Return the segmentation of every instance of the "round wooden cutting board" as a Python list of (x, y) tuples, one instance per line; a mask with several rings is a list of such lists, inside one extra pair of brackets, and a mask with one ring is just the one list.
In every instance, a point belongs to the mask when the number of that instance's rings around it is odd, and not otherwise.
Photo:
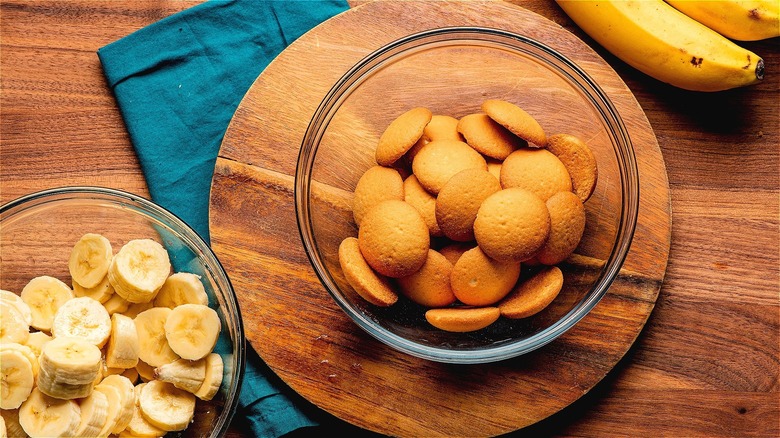
[[(558, 412), (585, 394), (607, 374), (631, 347), (653, 309), (663, 279), (669, 253), (671, 222), (669, 190), (664, 163), (653, 131), (632, 93), (609, 65), (581, 40), (548, 19), (505, 2), (414, 2), (388, 1), (363, 4), (323, 23), (290, 45), (257, 79), (238, 108), (221, 147), (212, 184), (210, 214), (212, 246), (225, 267), (238, 295), (247, 339), (273, 371), (302, 396), (337, 417), (368, 430), (396, 436), (492, 436), (523, 428)], [(634, 145), (640, 176), (640, 205), (637, 230), (623, 270), (601, 302), (583, 320), (557, 340), (523, 357), (492, 364), (457, 366), (421, 360), (395, 351), (365, 333), (345, 315), (324, 289), (310, 265), (300, 239), (294, 210), (293, 185), (298, 150), (311, 116), (329, 89), (350, 67), (372, 51), (404, 35), (434, 28), (460, 25), (493, 27), (525, 35), (558, 50), (585, 70), (609, 96), (626, 125)]]

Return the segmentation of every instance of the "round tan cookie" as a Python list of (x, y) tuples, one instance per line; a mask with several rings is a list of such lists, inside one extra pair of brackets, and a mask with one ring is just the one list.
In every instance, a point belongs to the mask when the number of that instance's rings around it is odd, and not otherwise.
[(358, 239), (353, 237), (348, 237), (340, 243), (338, 254), (341, 267), (347, 281), (360, 296), (368, 302), (378, 306), (385, 307), (391, 306), (397, 301), (398, 297), (392, 288), (388, 280), (374, 272), (366, 262), (360, 251)]
[(432, 113), (426, 108), (418, 107), (407, 111), (391, 122), (381, 135), (377, 146), (375, 155), (377, 163), (384, 166), (390, 166), (405, 154), (419, 139), (422, 135), (425, 127), (432, 118)]
[(500, 310), (494, 307), (459, 308), (448, 308), (430, 309), (425, 314), (426, 319), (431, 325), (444, 331), (465, 333), (480, 330), (494, 323), (500, 316)]
[(454, 265), (462, 255), (462, 254), (476, 246), (473, 242), (452, 242), (440, 248), (439, 251), (450, 263)]
[(442, 187), (435, 201), (435, 216), (441, 230), (445, 236), (453, 240), (463, 242), (474, 240), (473, 225), (478, 210), (484, 199), (502, 189), (499, 181), (485, 169), (472, 168), (464, 170), (456, 174)]
[(395, 200), (388, 200), (381, 202), (370, 208), (364, 217), (358, 232), (358, 239), (361, 252), (369, 266), (380, 274), (390, 277), (396, 278), (410, 275), (418, 270), (426, 260), (430, 244), (429, 229), (422, 217), (415, 208), (403, 201)]
[(453, 292), (459, 301), (467, 305), (482, 306), (492, 305), (506, 296), (512, 289), (518, 280), (521, 269), (521, 262), (499, 262), (487, 256), (478, 246), (465, 252), (453, 266), (451, 277), (451, 285)]
[(369, 208), (384, 200), (393, 199), (404, 200), (404, 183), (398, 171), (392, 168), (380, 166), (373, 166), (366, 170), (358, 181), (354, 192), (353, 205), (353, 216), (356, 224), (360, 225), (362, 218)]
[(547, 149), (559, 158), (566, 168), (571, 178), (572, 185), (572, 189), (584, 204), (592, 194), (595, 188), (598, 176), (597, 162), (593, 153), (589, 147), (581, 140), (573, 135), (565, 134), (555, 134), (548, 138)]
[(474, 229), (476, 240), (480, 248), (491, 258), (502, 261), (524, 261), (532, 257), (543, 246), (547, 239), (550, 231), (550, 216), (544, 201), (530, 191), (520, 188), (509, 188), (497, 192), (485, 199), (479, 209), (474, 225)]
[(554, 265), (566, 259), (576, 248), (579, 243), (584, 231), (586, 220), (585, 209), (579, 197), (571, 192), (560, 192), (547, 199), (546, 204), (551, 220), (550, 234), (545, 244), (536, 256), (540, 263), (547, 265)]
[(487, 164), (487, 167), (488, 171), (496, 177), (500, 182), (500, 170), (502, 166), (502, 161), (497, 160), (493, 159), (488, 159), (486, 160)]
[(538, 147), (544, 147), (547, 143), (545, 132), (537, 121), (527, 112), (516, 105), (503, 100), (492, 99), (483, 102), (481, 109), (492, 119), (519, 137)]
[(434, 250), (429, 250), (426, 261), (418, 271), (409, 276), (397, 279), (401, 292), (412, 301), (425, 307), (445, 307), (455, 302), (456, 298), (450, 286), (450, 277), (453, 265), (441, 254)]
[(437, 194), (448, 180), (454, 175), (463, 170), (471, 168), (487, 169), (487, 165), (484, 157), (466, 143), (452, 140), (437, 140), (429, 143), (422, 148), (415, 157), (412, 165), (413, 171), (420, 183), (429, 193)]
[(438, 140), (451, 140), (464, 141), (464, 139), (457, 129), (459, 121), (455, 118), (450, 116), (436, 114), (438, 115), (433, 115), (430, 121), (423, 130), (422, 138), (427, 142)]
[(547, 307), (558, 295), (563, 285), (564, 278), (561, 270), (556, 265), (544, 268), (529, 278), (521, 281), (518, 284), (498, 305), (502, 316), (513, 319), (529, 317), (537, 313)]
[(421, 215), (429, 229), (430, 235), (435, 237), (439, 237), (444, 235), (437, 222), (435, 214), (436, 198), (426, 191), (419, 182), (416, 176), (412, 174), (403, 182), (404, 196), (404, 200), (415, 208)]
[(502, 164), (500, 176), (500, 181), (503, 188), (519, 187), (531, 191), (545, 201), (552, 195), (561, 191), (571, 191), (571, 179), (565, 166), (556, 156), (546, 149), (525, 148), (513, 152)]
[(514, 134), (490, 118), (487, 114), (478, 113), (467, 115), (461, 118), (458, 124), (458, 130), (463, 136), (469, 145), (482, 154), (495, 159), (502, 160), (515, 150), (521, 147), (527, 146), (527, 142)]
[(428, 143), (435, 140), (450, 140), (465, 141), (461, 134), (457, 131), (458, 119), (445, 115), (433, 115), (430, 121), (423, 130), (423, 134), (420, 138), (405, 155), (407, 161), (411, 164), (414, 158), (421, 148)]

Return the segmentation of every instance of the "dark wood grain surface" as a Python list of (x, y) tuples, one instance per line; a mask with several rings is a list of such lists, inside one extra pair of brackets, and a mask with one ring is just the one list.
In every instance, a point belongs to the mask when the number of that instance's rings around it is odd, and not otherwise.
[[(626, 66), (583, 34), (552, 1), (533, 0), (517, 3), (552, 20), (590, 44), (617, 72), (637, 98), (655, 132), (665, 162), (670, 186), (673, 221), (668, 268), (653, 312), (632, 348), (601, 382), (573, 405), (516, 435), (613, 436), (780, 436), (780, 294), (780, 50), (777, 39), (744, 44), (765, 59), (768, 77), (758, 86), (714, 94), (688, 93), (663, 85)], [(40, 189), (73, 184), (104, 185), (145, 195), (149, 194), (112, 94), (105, 84), (95, 50), (119, 38), (198, 2), (149, 0), (117, 1), (3, 1), (0, 5), (0, 203)], [(230, 434), (241, 435), (239, 425)]]

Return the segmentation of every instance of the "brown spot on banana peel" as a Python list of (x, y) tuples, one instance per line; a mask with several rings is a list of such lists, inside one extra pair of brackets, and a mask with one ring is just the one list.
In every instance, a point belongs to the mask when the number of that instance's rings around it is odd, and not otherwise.
[(759, 20), (761, 19), (761, 17), (758, 9), (755, 8), (748, 11), (748, 16), (750, 19)]
[(701, 65), (703, 61), (703, 58), (698, 58), (694, 56), (693, 56), (690, 61), (690, 62), (693, 66), (697, 68), (701, 68)]
[[(755, 71), (756, 77), (759, 80), (763, 80), (764, 76), (764, 62), (762, 58), (759, 58), (757, 62)], [(748, 55), (748, 60), (750, 60), (750, 55)]]

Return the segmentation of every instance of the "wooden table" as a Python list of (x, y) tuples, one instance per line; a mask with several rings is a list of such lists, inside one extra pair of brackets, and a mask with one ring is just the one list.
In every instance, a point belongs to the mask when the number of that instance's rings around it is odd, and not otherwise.
[[(672, 242), (666, 277), (653, 314), (631, 350), (605, 379), (573, 405), (516, 435), (641, 436), (779, 436), (780, 432), (780, 74), (780, 47), (777, 40), (744, 44), (765, 58), (768, 79), (755, 87), (714, 94), (691, 93), (665, 86), (635, 71), (593, 43), (551, 0), (515, 2), (552, 20), (592, 45), (616, 70), (636, 96), (653, 127), (666, 162), (672, 200)], [(0, 6), (0, 204), (41, 189), (65, 185), (102, 185), (148, 196), (147, 188), (115, 101), (104, 80), (96, 52), (98, 48), (199, 1), (129, 0), (110, 2), (95, 0), (3, 0)], [(230, 435), (243, 436), (238, 417)]]

